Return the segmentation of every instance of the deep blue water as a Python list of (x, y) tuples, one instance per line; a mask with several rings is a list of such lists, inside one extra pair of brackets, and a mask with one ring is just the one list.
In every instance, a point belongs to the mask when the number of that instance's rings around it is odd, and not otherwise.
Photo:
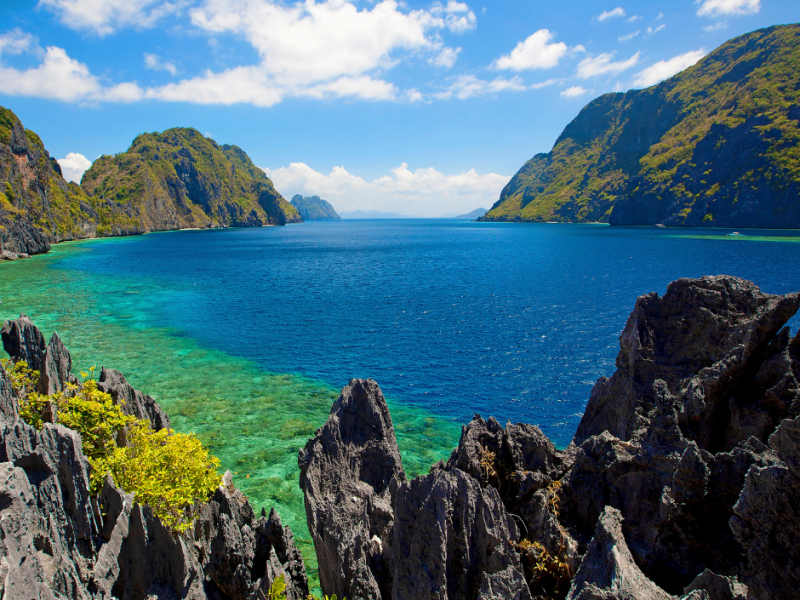
[(773, 241), (726, 238), (718, 232), (577, 225), (475, 223), (445, 220), (311, 222), (283, 227), (161, 233), (88, 245), (90, 250), (58, 263), (58, 268), (84, 270), (112, 277), (142, 278), (158, 282), (164, 293), (153, 299), (149, 325), (170, 327), (208, 347), (253, 360), (269, 371), (304, 374), (340, 388), (352, 377), (372, 377), (399, 402), (420, 406), (443, 418), (466, 422), (474, 413), (537, 424), (559, 444), (570, 442), (596, 378), (613, 373), (619, 335), (638, 295), (652, 291), (662, 294), (674, 278), (726, 273), (752, 279), (769, 293), (800, 291), (800, 244), (791, 232), (748, 232), (748, 236), (761, 234)]

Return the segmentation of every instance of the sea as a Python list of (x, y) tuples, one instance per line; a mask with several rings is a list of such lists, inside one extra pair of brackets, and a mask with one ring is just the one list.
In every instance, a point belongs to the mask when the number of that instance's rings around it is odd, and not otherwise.
[[(447, 458), (457, 444), (462, 426), (475, 415), (538, 425), (560, 448), (569, 445), (596, 379), (613, 374), (621, 333), (638, 295), (665, 292), (670, 280), (723, 273), (751, 279), (768, 293), (800, 292), (800, 232), (746, 230), (741, 237), (727, 230), (610, 227), (605, 225), (480, 223), (441, 219), (306, 222), (282, 227), (170, 232), (58, 244), (47, 254), (0, 265), (0, 317), (7, 320), (26, 312), (48, 338), (56, 330), (72, 353), (75, 372), (105, 365), (122, 371), (133, 386), (155, 397), (166, 409), (177, 431), (194, 433), (219, 457), (256, 509), (275, 507), (294, 533), (314, 581), (316, 565), (298, 482), (297, 453), (324, 422), (341, 388), (353, 377), (376, 379), (388, 400), (404, 466), (409, 477), (427, 472), (431, 464)], [(789, 322), (794, 334), (800, 322)]]

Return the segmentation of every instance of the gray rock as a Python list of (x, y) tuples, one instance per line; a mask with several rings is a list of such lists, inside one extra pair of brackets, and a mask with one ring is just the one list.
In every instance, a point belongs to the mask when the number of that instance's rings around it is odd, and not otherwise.
[(742, 578), (754, 596), (761, 600), (795, 597), (800, 586), (800, 506), (800, 417), (792, 420), (784, 420), (770, 439), (770, 445), (781, 460), (771, 465), (753, 464), (748, 471), (742, 492), (733, 510), (734, 514), (730, 520), (731, 529), (747, 555)]
[(401, 484), (396, 495), (395, 507), (392, 599), (399, 600), (408, 598), (423, 599), (498, 599), (512, 598), (527, 599), (531, 597), (518, 556), (511, 543), (519, 541), (519, 534), (512, 518), (505, 510), (496, 489), (490, 487), (482, 488), (476, 480), (454, 466), (448, 471), (437, 469), (426, 475)]
[(116, 403), (121, 403), (123, 412), (128, 415), (150, 422), (153, 429), (158, 430), (170, 428), (170, 421), (168, 416), (155, 399), (133, 388), (119, 371), (103, 367), (98, 380), (98, 389), (111, 395)]
[(14, 362), (24, 360), (32, 370), (41, 370), (42, 361), (46, 346), (43, 335), (26, 315), (22, 314), (18, 319), (6, 321), (0, 331), (4, 348)]
[(595, 534), (580, 567), (573, 580), (566, 600), (674, 600), (673, 596), (660, 588), (643, 574), (632, 557), (622, 531), (622, 517), (619, 511), (611, 507), (606, 507), (598, 522)]
[(53, 333), (50, 341), (42, 357), (40, 373), (37, 389), (42, 394), (49, 395), (63, 391), (68, 383), (78, 384), (78, 380), (71, 374), (72, 362), (70, 354), (57, 334)]
[(716, 451), (733, 448), (735, 437), (728, 444), (725, 434), (730, 418), (730, 401), (736, 391), (747, 387), (776, 335), (800, 306), (800, 294), (777, 296), (763, 293), (751, 282), (727, 275), (694, 279), (680, 279), (671, 283), (663, 297), (652, 293), (639, 298), (620, 338), (620, 352), (617, 358), (617, 370), (610, 379), (601, 378), (593, 388), (587, 408), (575, 436), (576, 443), (581, 443), (591, 436), (607, 431), (617, 438), (627, 442), (639, 430), (647, 426), (654, 403), (652, 392), (656, 379), (664, 381), (671, 394), (681, 400), (680, 423), (685, 436), (696, 441), (701, 449)]
[(324, 593), (353, 600), (389, 598), (391, 593), (392, 493), (390, 487), (405, 479), (390, 414), (381, 390), (373, 380), (353, 379), (342, 391), (332, 408), (327, 422), (306, 445), (299, 455), (300, 485), (304, 492), (308, 526), (316, 549), (321, 587)]
[(708, 600), (748, 600), (748, 587), (741, 583), (734, 577), (729, 577), (718, 575), (709, 569), (705, 569), (691, 584), (684, 589), (684, 594), (689, 594), (695, 591), (704, 591)]

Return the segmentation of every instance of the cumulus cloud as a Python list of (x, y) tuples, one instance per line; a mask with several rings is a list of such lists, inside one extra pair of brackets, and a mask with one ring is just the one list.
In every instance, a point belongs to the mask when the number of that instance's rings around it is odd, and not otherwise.
[(581, 78), (589, 78), (606, 74), (617, 74), (638, 64), (640, 53), (638, 52), (626, 60), (613, 62), (614, 52), (611, 53), (604, 53), (594, 57), (588, 57), (582, 60), (578, 65), (577, 76)]
[(343, 167), (334, 167), (328, 174), (320, 173), (304, 163), (292, 163), (287, 167), (264, 169), (278, 190), (287, 198), (297, 193), (305, 195), (318, 195), (332, 203), (338, 212), (350, 212), (356, 210), (375, 210), (405, 214), (434, 217), (449, 213), (464, 213), (479, 207), (487, 207), (496, 201), (510, 177), (493, 173), (480, 175), (473, 169), (454, 175), (447, 175), (431, 167), (411, 171), (406, 163), (392, 169), (391, 173), (370, 181), (350, 173)]
[(515, 76), (509, 80), (503, 77), (498, 77), (490, 81), (482, 80), (473, 75), (465, 75), (459, 77), (444, 91), (433, 94), (433, 97), (442, 100), (449, 99), (454, 97), (458, 99), (466, 99), (478, 96), (492, 95), (504, 91), (523, 91), (527, 88), (519, 76)]
[(560, 60), (566, 53), (568, 49), (566, 44), (562, 42), (554, 43), (556, 34), (546, 29), (541, 29), (531, 35), (523, 42), (519, 42), (510, 54), (501, 57), (495, 61), (494, 68), (519, 71), (533, 69), (547, 69), (557, 66)]
[[(94, 102), (98, 101), (129, 102), (141, 99), (143, 95), (142, 91), (135, 83), (123, 83), (111, 86), (106, 84), (100, 79), (91, 73), (87, 65), (69, 57), (65, 50), (51, 45), (44, 50), (41, 63), (37, 66), (22, 70), (0, 64), (0, 79), (3, 93), (10, 95), (36, 97), (71, 102)], [(37, 55), (42, 53), (31, 37), (26, 38), (15, 31), (12, 42), (3, 44), (2, 39), (9, 34), (0, 37), (0, 58), (3, 53), (22, 52), (27, 52)], [(15, 46), (13, 40), (18, 40)]]
[(113, 33), (120, 28), (129, 27), (144, 28), (151, 27), (164, 17), (180, 10), (189, 2), (185, 0), (39, 0), (39, 6), (47, 8), (56, 14), (64, 25), (77, 30), (87, 30), (100, 36), (104, 36)]
[(62, 171), (64, 178), (68, 181), (72, 181), (79, 184), (83, 174), (93, 163), (80, 153), (70, 152), (65, 158), (57, 159)]
[(303, 3), (285, 4), (267, 0), (205, 0), (202, 6), (189, 11), (192, 24), (209, 35), (230, 34), (244, 37), (259, 54), (260, 64), (230, 68), (221, 72), (207, 71), (201, 75), (147, 91), (147, 96), (167, 100), (222, 104), (249, 103), (259, 106), (271, 106), (287, 97), (351, 97), (373, 100), (395, 100), (409, 97), (379, 75), (397, 64), (400, 56), (427, 53), (433, 65), (448, 67), (453, 65), (460, 49), (445, 46), (438, 32), (446, 29), (455, 33), (462, 33), (475, 27), (476, 17), (466, 4), (452, 0), (434, 5), (431, 9), (406, 11), (403, 5), (393, 0), (384, 0), (370, 8), (358, 9), (354, 2), (345, 0), (307, 1)]
[(702, 16), (716, 17), (725, 16), (739, 16), (757, 13), (760, 11), (760, 0), (696, 0), (700, 5), (697, 11), (697, 15)]
[(641, 87), (648, 87), (666, 79), (695, 64), (708, 53), (702, 48), (695, 51), (691, 51), (668, 60), (661, 61), (656, 63), (636, 74), (634, 81), (634, 85)]
[(621, 7), (617, 7), (609, 11), (603, 11), (597, 18), (600, 22), (605, 21), (609, 19), (625, 17), (627, 12)]
[(560, 92), (560, 96), (567, 98), (574, 98), (582, 96), (588, 93), (590, 91), (580, 86), (572, 86)]
[(166, 61), (154, 54), (144, 53), (145, 64), (146, 68), (157, 71), (160, 70), (166, 71), (172, 74), (173, 76), (176, 75), (178, 70), (174, 63)]

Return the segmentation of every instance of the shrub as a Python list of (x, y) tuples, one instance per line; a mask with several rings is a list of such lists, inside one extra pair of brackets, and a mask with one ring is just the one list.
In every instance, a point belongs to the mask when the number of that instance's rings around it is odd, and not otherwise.
[(114, 450), (95, 464), (95, 468), (104, 474), (110, 471), (117, 485), (128, 492), (134, 492), (137, 501), (141, 504), (148, 504), (165, 526), (175, 534), (186, 530), (194, 519), (195, 507), (198, 502), (205, 502), (221, 481), (216, 469), (220, 464), (217, 458), (209, 455), (208, 451), (194, 435), (175, 433), (172, 429), (153, 430), (146, 421), (139, 420), (126, 430), (126, 446)]
[[(217, 471), (219, 460), (211, 455), (197, 438), (190, 434), (180, 434), (170, 430), (153, 431), (148, 422), (123, 414), (121, 404), (115, 404), (112, 397), (99, 389), (93, 378), (94, 368), (82, 373), (83, 385), (68, 386), (66, 393), (44, 395), (34, 391), (40, 374), (29, 367), (25, 361), (2, 360), (2, 364), (8, 374), (13, 391), (20, 402), (20, 417), (40, 431), (45, 421), (56, 418), (59, 423), (81, 434), (83, 452), (92, 467), (90, 493), (96, 495), (101, 491), (107, 473), (111, 473), (117, 485), (132, 494), (140, 504), (148, 504), (164, 525), (175, 534), (185, 531), (193, 521), (196, 503), (206, 501), (221, 481)], [(120, 438), (124, 438), (124, 446), (117, 446)]]

